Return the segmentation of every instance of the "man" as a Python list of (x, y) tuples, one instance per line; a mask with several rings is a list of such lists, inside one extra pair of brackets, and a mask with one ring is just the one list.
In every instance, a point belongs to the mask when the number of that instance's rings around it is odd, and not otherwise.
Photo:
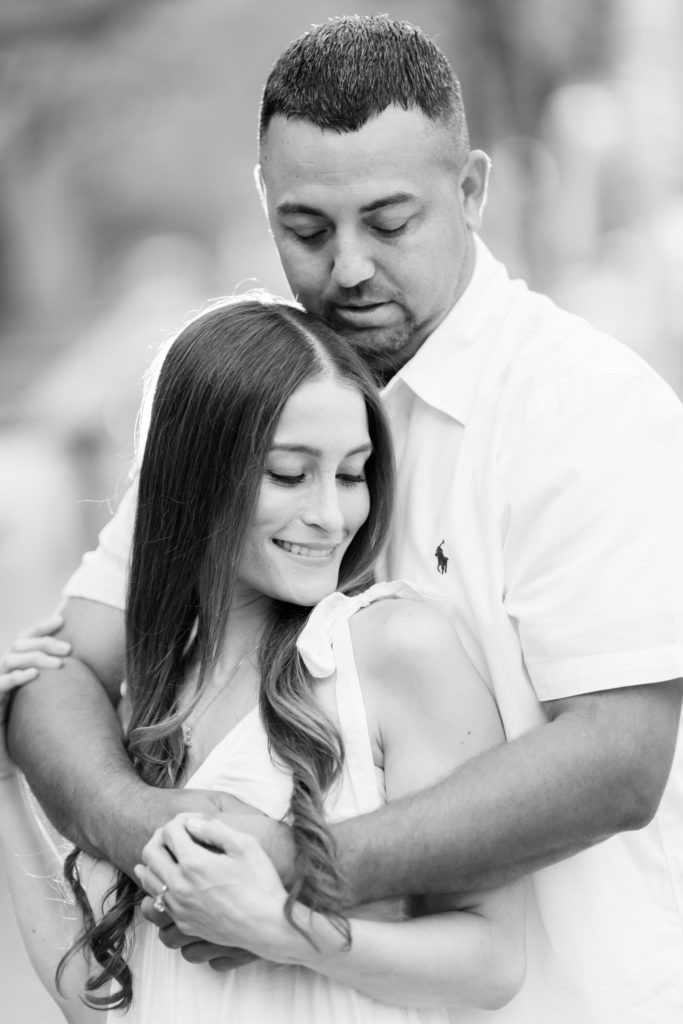
[[(509, 743), (472, 761), (429, 791), (336, 827), (343, 869), (360, 901), (409, 892), (477, 891), (531, 872), (544, 933), (583, 1004), (569, 1021), (675, 1022), (683, 1011), (683, 918), (682, 753), (676, 753), (683, 669), (683, 482), (683, 409), (668, 387), (634, 354), (510, 279), (477, 237), (489, 178), (486, 154), (470, 149), (459, 88), (446, 59), (417, 29), (379, 17), (337, 19), (299, 38), (276, 63), (266, 84), (260, 118), (260, 187), (273, 234), (293, 295), (352, 339), (387, 385), (385, 399), (395, 436), (399, 469), (398, 511), (383, 573), (403, 576), (443, 595), (471, 657), (494, 691)], [(123, 673), (123, 605), (133, 494), (68, 585), (63, 635), (74, 647), (58, 689), (48, 680), (17, 693), (9, 729), (12, 751), (57, 825), (85, 846), (130, 870), (151, 830), (181, 809), (221, 807), (220, 796), (148, 790), (138, 782), (124, 755), (113, 705)], [(286, 831), (258, 820), (253, 826), (285, 876), (289, 849)]]

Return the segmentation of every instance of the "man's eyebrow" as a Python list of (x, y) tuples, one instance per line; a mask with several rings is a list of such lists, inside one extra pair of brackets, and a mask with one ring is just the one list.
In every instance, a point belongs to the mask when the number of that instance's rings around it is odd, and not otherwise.
[[(415, 201), (415, 196), (409, 192), (400, 191), (377, 199), (361, 207), (360, 213), (364, 214), (388, 207)], [(285, 200), (276, 207), (276, 212), (281, 215), (306, 215), (321, 218), (327, 216), (323, 211), (307, 204)]]
[(361, 213), (365, 213), (372, 212), (390, 206), (400, 205), (406, 203), (411, 202), (415, 200), (415, 196), (410, 193), (400, 191), (378, 199), (366, 205), (361, 208)]
[(276, 207), (276, 212), (281, 215), (291, 215), (302, 214), (317, 217), (323, 217), (324, 213), (320, 210), (302, 203), (297, 203), (289, 201), (284, 201)]

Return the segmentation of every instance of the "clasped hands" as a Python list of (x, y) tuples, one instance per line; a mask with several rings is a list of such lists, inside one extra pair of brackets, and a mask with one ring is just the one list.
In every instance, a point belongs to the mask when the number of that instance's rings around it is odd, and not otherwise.
[[(188, 811), (178, 815), (156, 831), (142, 851), (142, 863), (134, 869), (138, 882), (147, 894), (141, 907), (145, 918), (159, 928), (159, 938), (167, 947), (177, 949), (189, 963), (208, 963), (215, 970), (222, 971), (241, 966), (258, 957), (273, 959), (282, 927), (286, 891), (275, 866), (259, 840), (273, 848), (278, 831), (287, 832), (284, 826), (234, 800), (242, 812), (222, 814), (210, 819)], [(158, 910), (160, 896), (165, 910)]]

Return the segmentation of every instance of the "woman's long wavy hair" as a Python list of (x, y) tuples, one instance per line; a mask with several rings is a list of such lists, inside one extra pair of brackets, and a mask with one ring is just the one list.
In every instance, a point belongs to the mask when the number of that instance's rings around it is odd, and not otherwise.
[[(330, 376), (363, 394), (373, 450), (365, 469), (370, 498), (370, 514), (351, 542), (341, 564), (338, 588), (348, 593), (368, 584), (374, 560), (387, 534), (393, 500), (394, 470), (389, 432), (371, 374), (347, 342), (293, 304), (263, 296), (229, 300), (199, 316), (180, 333), (167, 351), (159, 372), (141, 466), (126, 615), (127, 683), (132, 708), (127, 737), (129, 755), (142, 780), (154, 787), (174, 787), (182, 783), (188, 752), (181, 727), (191, 708), (180, 702), (188, 666), (199, 664), (198, 695), (221, 654), (245, 539), (251, 523), (273, 435), (286, 402), (304, 382)], [(270, 620), (259, 648), (260, 709), (272, 753), (293, 772), (290, 816), (296, 848), (296, 877), (285, 908), (290, 921), (295, 899), (328, 915), (349, 941), (344, 884), (337, 869), (334, 844), (323, 815), (323, 796), (342, 769), (343, 747), (337, 729), (314, 700), (311, 678), (299, 656), (295, 643), (311, 609), (273, 600)], [(58, 980), (68, 957), (83, 949), (100, 967), (88, 981), (85, 999), (93, 1007), (126, 1009), (132, 1000), (132, 978), (126, 959), (130, 951), (130, 929), (143, 892), (121, 871), (107, 897), (109, 908), (97, 923), (78, 878), (77, 849), (68, 856), (64, 871), (85, 918), (82, 934), (59, 966)], [(96, 994), (106, 984), (111, 990), (105, 995)]]

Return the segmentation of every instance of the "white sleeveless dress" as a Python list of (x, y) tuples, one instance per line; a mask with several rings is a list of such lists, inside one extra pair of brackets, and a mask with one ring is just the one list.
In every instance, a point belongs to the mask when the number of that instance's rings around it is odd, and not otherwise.
[[(279, 966), (259, 960), (226, 973), (216, 973), (209, 966), (187, 964), (178, 951), (166, 949), (159, 940), (156, 929), (141, 918), (136, 927), (134, 948), (130, 964), (134, 978), (134, 1001), (125, 1017), (111, 1010), (106, 1020), (136, 1024), (340, 1024), (445, 1024), (452, 1019), (445, 1009), (419, 1009), (390, 1006), (301, 967)], [(357, 610), (380, 599), (407, 596), (415, 599), (419, 593), (407, 583), (381, 583), (354, 597), (333, 593), (314, 609), (297, 643), (301, 654), (314, 678), (327, 678), (336, 672), (336, 695), (340, 729), (346, 753), (343, 775), (325, 804), (330, 822), (374, 810), (384, 802), (383, 775), (374, 765), (364, 705), (351, 645), (348, 620)], [(271, 761), (258, 709), (253, 709), (219, 742), (188, 782), (187, 787), (224, 790), (278, 820), (287, 814), (292, 782), (288, 772)], [(481, 1018), (462, 1017), (463, 1022)]]

